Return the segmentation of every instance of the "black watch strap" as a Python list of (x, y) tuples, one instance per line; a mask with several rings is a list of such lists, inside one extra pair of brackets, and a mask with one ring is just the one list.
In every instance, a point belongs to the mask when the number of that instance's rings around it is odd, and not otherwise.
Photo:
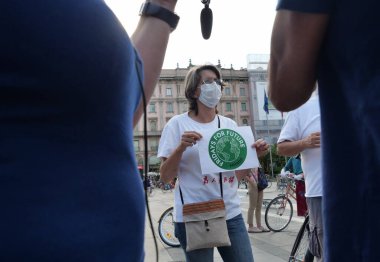
[(151, 16), (159, 19), (164, 21), (169, 24), (170, 27), (172, 31), (176, 28), (177, 25), (180, 18), (180, 17), (173, 12), (165, 8), (150, 2), (146, 2), (142, 4), (139, 15), (142, 16)]

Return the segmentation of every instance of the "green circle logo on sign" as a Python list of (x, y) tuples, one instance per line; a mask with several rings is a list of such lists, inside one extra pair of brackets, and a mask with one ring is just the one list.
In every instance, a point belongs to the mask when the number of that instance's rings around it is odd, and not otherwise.
[(247, 156), (247, 146), (245, 140), (236, 132), (232, 130), (228, 129), (220, 129), (212, 135), (209, 143), (208, 148), (209, 154), (213, 162), (219, 167), (228, 170), (232, 170), (236, 169), (242, 165), (245, 160)]

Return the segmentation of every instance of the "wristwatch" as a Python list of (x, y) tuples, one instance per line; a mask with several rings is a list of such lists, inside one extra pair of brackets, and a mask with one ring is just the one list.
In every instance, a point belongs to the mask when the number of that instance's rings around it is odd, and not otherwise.
[(180, 17), (173, 12), (165, 8), (158, 5), (154, 4), (151, 2), (146, 2), (142, 4), (139, 14), (141, 16), (152, 16), (161, 20), (165, 21), (170, 27), (172, 32), (173, 31), (174, 31), (177, 25), (180, 18)]

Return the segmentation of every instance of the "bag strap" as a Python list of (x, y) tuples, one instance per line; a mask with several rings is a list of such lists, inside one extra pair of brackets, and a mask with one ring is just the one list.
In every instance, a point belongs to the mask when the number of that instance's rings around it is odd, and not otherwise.
[[(223, 191), (222, 176), (222, 172), (219, 172), (219, 178), (220, 186), (221, 196), (223, 200)], [(180, 185), (179, 186), (180, 196), (182, 204), (184, 205), (183, 195)], [(220, 128), (220, 119), (218, 115), (217, 114), (218, 122), (218, 128)], [(178, 182), (179, 184), (179, 179)]]

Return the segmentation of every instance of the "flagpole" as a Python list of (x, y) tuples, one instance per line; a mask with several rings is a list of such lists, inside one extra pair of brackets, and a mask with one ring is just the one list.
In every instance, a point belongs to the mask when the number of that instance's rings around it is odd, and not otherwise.
[[(266, 123), (268, 135), (268, 139), (269, 141), (271, 137), (270, 136), (269, 125), (268, 116), (269, 112), (268, 103), (268, 97), (267, 97), (265, 89), (264, 90), (264, 106), (263, 108), (266, 113)], [(270, 154), (270, 158), (271, 174), (272, 178), (274, 177), (273, 170), (273, 165), (271, 148), (271, 141), (270, 141), (269, 146), (270, 144), (270, 148), (269, 152)]]
[[(284, 124), (283, 112), (281, 112), (281, 130)], [(288, 156), (284, 156), (285, 159), (285, 163), (287, 163), (288, 158), (286, 157)]]
[[(272, 156), (271, 147), (271, 143), (269, 143), (270, 147), (269, 149), (271, 150), (269, 150), (270, 156), (270, 161), (271, 171), (271, 175), (272, 179), (274, 177), (273, 168)], [(267, 127), (268, 139), (270, 139), (269, 123), (268, 122), (268, 113), (266, 113), (266, 123)]]

